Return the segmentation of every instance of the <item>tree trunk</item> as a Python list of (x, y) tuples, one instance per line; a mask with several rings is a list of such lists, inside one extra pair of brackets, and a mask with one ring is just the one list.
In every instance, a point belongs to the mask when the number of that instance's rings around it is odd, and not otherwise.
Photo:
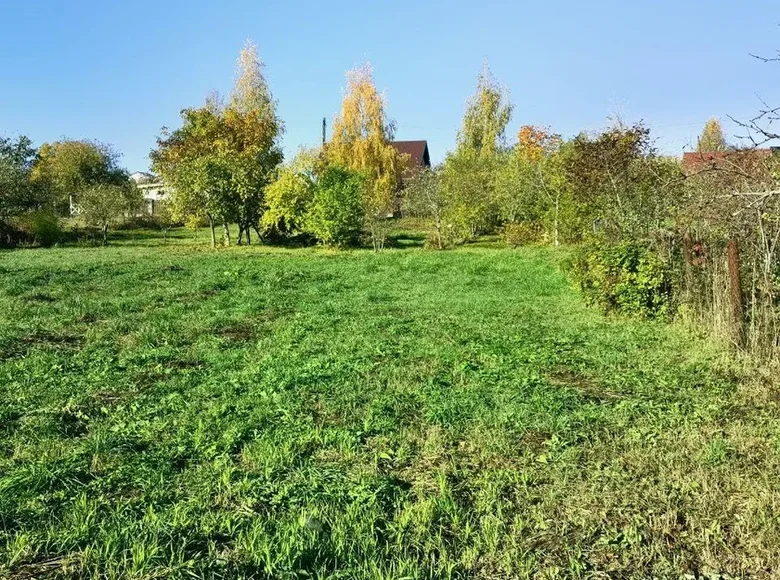
[(442, 226), (441, 219), (437, 216), (435, 220), (435, 226), (437, 241), (437, 249), (442, 250), (443, 248), (443, 243)]
[(727, 244), (727, 262), (730, 285), (730, 298), (735, 341), (739, 347), (743, 346), (745, 341), (744, 324), (744, 315), (742, 303), (742, 291), (739, 267), (739, 251), (736, 239), (730, 239)]
[(107, 238), (108, 224), (104, 222), (101, 229), (102, 233), (103, 245), (106, 246), (107, 244)]
[(213, 217), (211, 214), (207, 214), (208, 219), (210, 228), (211, 240), (211, 246), (214, 250), (216, 246), (216, 240), (215, 225)]
[(223, 223), (224, 233), (224, 245), (228, 248), (231, 244), (231, 240), (230, 235), (229, 224), (226, 222)]
[(239, 232), (237, 240), (237, 245), (241, 246), (242, 244), (244, 230), (243, 226), (240, 222), (239, 225)]
[(251, 228), (249, 224), (248, 223), (245, 227), (247, 245), (251, 245), (251, 233), (250, 235)]
[(689, 231), (686, 231), (683, 236), (682, 244), (684, 263), (684, 292), (691, 292), (693, 287), (693, 271), (692, 267), (693, 263), (693, 254), (692, 250), (693, 246), (693, 242)]

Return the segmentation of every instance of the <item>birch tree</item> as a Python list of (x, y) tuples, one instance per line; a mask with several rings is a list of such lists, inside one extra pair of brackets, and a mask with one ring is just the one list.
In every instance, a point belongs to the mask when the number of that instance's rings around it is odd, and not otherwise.
[(395, 125), (386, 115), (386, 98), (376, 90), (371, 66), (367, 64), (347, 72), (347, 87), (343, 98), (340, 112), (334, 120), (332, 138), (324, 150), (329, 162), (363, 174), (365, 178), (363, 197), (364, 221), (370, 232), (374, 249), (378, 251), (384, 247), (386, 236), (385, 224), (387, 216), (392, 212), (394, 197), (400, 184), (400, 175), (408, 161), (406, 157), (399, 154), (391, 144), (394, 137)]

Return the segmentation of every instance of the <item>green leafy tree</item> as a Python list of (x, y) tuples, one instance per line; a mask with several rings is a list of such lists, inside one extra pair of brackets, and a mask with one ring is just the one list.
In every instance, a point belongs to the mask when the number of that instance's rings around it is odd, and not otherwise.
[(365, 185), (365, 177), (356, 172), (332, 165), (328, 165), (318, 175), (313, 199), (305, 216), (305, 229), (325, 246), (342, 246), (351, 244), (356, 242), (362, 230), (364, 213), (363, 196)]
[(498, 222), (496, 198), (496, 173), (499, 167), (505, 144), (505, 131), (512, 114), (512, 108), (505, 90), (500, 87), (486, 67), (479, 75), (475, 94), (468, 102), (461, 129), (459, 130), (456, 150), (446, 158), (442, 173), (442, 185), (444, 194), (448, 200), (448, 211), (447, 220), (454, 238), (464, 241), (496, 226)]
[(526, 229), (517, 231), (536, 232), (546, 237), (556, 246), (560, 243), (562, 235), (561, 231), (571, 203), (568, 185), (564, 171), (561, 138), (544, 128), (524, 126), (518, 134), (518, 141), (513, 150), (502, 156), (496, 179), (496, 199), (500, 216), (506, 227), (511, 224), (523, 224)]
[(223, 223), (226, 246), (230, 244), (229, 223), (239, 223), (239, 242), (244, 235), (250, 243), (250, 228), (257, 229), (265, 206), (264, 192), (283, 156), (278, 142), (284, 128), (275, 111), (275, 105), (262, 73), (262, 66), (253, 44), (247, 43), (239, 58), (237, 81), (228, 106), (224, 107), (218, 97), (211, 96), (202, 108), (182, 110), (182, 127), (171, 132), (164, 130), (151, 157), (153, 167), (171, 188), (172, 210), (176, 218), (185, 221), (192, 215), (206, 217), (210, 225), (212, 246), (216, 245), (215, 223)]
[(679, 199), (682, 180), (678, 163), (658, 156), (651, 142), (649, 129), (638, 123), (629, 127), (615, 126), (595, 136), (579, 135), (571, 143), (566, 157), (565, 170), (567, 179), (583, 216), (587, 216), (594, 231), (613, 240), (646, 238), (651, 232), (662, 229), (669, 217), (670, 207)]
[(698, 152), (718, 152), (728, 150), (728, 145), (724, 136), (721, 124), (719, 119), (713, 117), (706, 122), (702, 133), (698, 140), (697, 149)]
[(487, 231), (496, 225), (498, 214), (495, 199), (495, 189), (496, 173), (499, 162), (499, 155), (481, 156), (472, 150), (461, 150), (449, 155), (445, 161), (441, 174), (441, 187), (446, 200), (444, 219), (450, 240), (461, 242), (475, 238), (479, 234)]
[(30, 178), (30, 172), (36, 153), (29, 138), (21, 136), (14, 140), (0, 136), (0, 220), (5, 220), (35, 208), (43, 202), (38, 190), (32, 184)]
[(158, 148), (150, 153), (153, 170), (161, 176), (170, 189), (171, 210), (176, 220), (189, 221), (194, 216), (206, 218), (210, 227), (212, 248), (216, 246), (216, 222), (223, 222), (226, 234), (225, 242), (229, 243), (229, 223), (237, 218), (239, 210), (239, 200), (233, 190), (231, 164), (214, 145), (224, 136), (220, 109), (216, 111), (212, 100), (200, 108), (182, 110), (182, 127), (171, 132), (164, 130), (162, 136), (158, 138)]
[(103, 245), (107, 244), (109, 227), (124, 215), (134, 213), (143, 201), (141, 191), (129, 181), (122, 185), (118, 185), (107, 183), (99, 183), (88, 187), (82, 191), (79, 197), (79, 204), (81, 208), (81, 215), (86, 223), (99, 227), (102, 235)]
[(229, 105), (223, 114), (226, 133), (223, 149), (223, 156), (230, 164), (233, 186), (239, 197), (239, 242), (245, 233), (247, 242), (251, 243), (250, 227), (257, 230), (265, 207), (265, 190), (274, 177), (274, 171), (283, 160), (280, 139), (284, 131), (284, 126), (276, 111), (276, 105), (263, 72), (263, 65), (252, 42), (248, 40), (238, 57), (236, 82), (232, 92)]
[(505, 144), (505, 132), (512, 115), (512, 106), (509, 102), (507, 92), (500, 87), (489, 69), (485, 66), (478, 77), (477, 90), (468, 103), (462, 126), (458, 134), (458, 150), (475, 152), (479, 155), (495, 155)]
[(304, 231), (306, 215), (313, 200), (316, 184), (316, 167), (318, 160), (318, 151), (302, 149), (290, 164), (286, 165), (279, 170), (277, 179), (266, 188), (266, 201), (267, 207), (262, 219), (264, 229), (269, 232), (274, 232), (284, 235), (295, 235)]
[(167, 242), (168, 236), (170, 229), (180, 222), (177, 221), (171, 206), (171, 202), (166, 199), (162, 199), (156, 204), (155, 213), (155, 220), (163, 235), (164, 241)]
[(94, 141), (82, 140), (64, 140), (40, 146), (31, 169), (31, 179), (36, 186), (47, 192), (58, 209), (64, 212), (72, 199), (77, 199), (80, 193), (93, 185), (104, 184), (122, 185), (128, 181), (127, 172), (118, 165), (120, 156), (108, 145)]
[(419, 171), (406, 183), (403, 193), (403, 206), (405, 214), (431, 220), (434, 228), (433, 237), (433, 243), (437, 249), (444, 249), (446, 234), (444, 227), (444, 222), (447, 209), (447, 199), (443, 194), (440, 173), (437, 169), (424, 168)]

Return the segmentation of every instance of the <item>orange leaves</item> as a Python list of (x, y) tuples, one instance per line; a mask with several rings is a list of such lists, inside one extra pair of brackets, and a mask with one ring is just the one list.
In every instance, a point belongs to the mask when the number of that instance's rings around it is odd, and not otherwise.
[(560, 136), (553, 134), (546, 128), (529, 125), (524, 125), (519, 131), (517, 137), (517, 150), (519, 154), (529, 161), (533, 162), (539, 160), (548, 152), (560, 143)]

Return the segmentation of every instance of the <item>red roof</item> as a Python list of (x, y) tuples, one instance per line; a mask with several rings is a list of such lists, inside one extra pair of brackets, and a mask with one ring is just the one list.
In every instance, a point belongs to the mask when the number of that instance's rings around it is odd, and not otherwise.
[(427, 143), (427, 140), (418, 140), (416, 141), (394, 141), (390, 144), (400, 153), (409, 155), (409, 169), (431, 166)]
[(773, 150), (768, 148), (754, 149), (724, 151), (702, 152), (687, 152), (683, 154), (682, 165), (684, 173), (689, 173), (712, 168), (712, 169), (729, 165), (739, 165), (750, 159), (756, 160), (768, 157), (772, 154)]

